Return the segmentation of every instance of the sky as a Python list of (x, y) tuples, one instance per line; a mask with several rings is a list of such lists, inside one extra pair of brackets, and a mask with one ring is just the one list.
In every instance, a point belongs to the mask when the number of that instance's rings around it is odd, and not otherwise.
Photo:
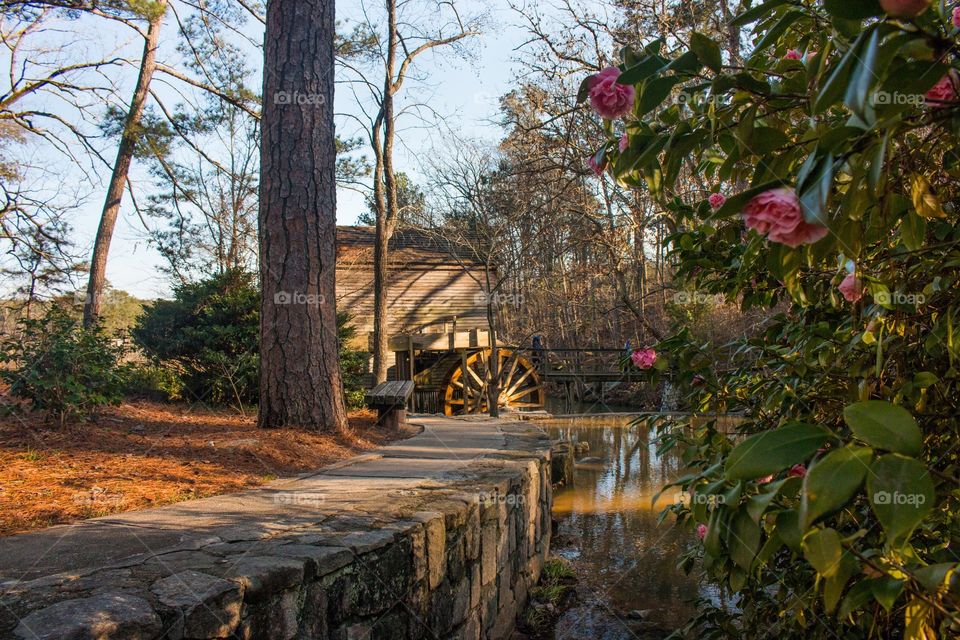
[[(485, 32), (473, 39), (469, 46), (472, 56), (469, 61), (451, 60), (449, 55), (427, 55), (417, 61), (417, 71), (429, 80), (421, 86), (410, 86), (420, 99), (427, 98), (433, 109), (443, 116), (446, 124), (463, 136), (496, 141), (500, 135), (499, 129), (490, 121), (497, 115), (497, 98), (511, 89), (516, 69), (516, 48), (524, 41), (525, 33), (505, 0), (468, 0), (466, 9), (481, 7), (489, 11)], [(107, 277), (112, 286), (146, 299), (169, 296), (171, 282), (159, 269), (162, 263), (160, 256), (148, 242), (143, 224), (131, 206), (127, 194), (115, 232), (108, 261)], [(402, 143), (397, 150), (396, 167), (416, 179), (420, 176), (421, 156), (430, 153), (443, 143), (442, 128), (404, 126), (401, 121)], [(72, 220), (75, 240), (80, 251), (88, 256), (96, 233), (105, 185), (96, 190)], [(366, 207), (361, 194), (342, 190), (338, 195), (337, 224), (353, 224)], [(341, 1), (338, 5), (338, 20), (352, 20), (359, 3)], [(355, 108), (352, 96), (338, 87), (336, 106), (338, 111), (349, 111)], [(132, 175), (139, 185), (144, 176), (135, 170)], [(343, 125), (342, 134), (352, 134), (350, 127)], [(262, 61), (251, 60), (251, 65), (259, 69)]]

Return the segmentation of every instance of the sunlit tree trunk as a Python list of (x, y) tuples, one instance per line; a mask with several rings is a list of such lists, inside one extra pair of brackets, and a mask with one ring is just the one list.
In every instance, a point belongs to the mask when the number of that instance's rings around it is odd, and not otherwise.
[(139, 133), (138, 129), (149, 93), (149, 88), (156, 66), (156, 56), (161, 28), (167, 5), (167, 0), (158, 0), (151, 9), (148, 29), (145, 41), (137, 83), (127, 114), (103, 209), (91, 259), (86, 299), (84, 306), (84, 325), (89, 326), (97, 321), (101, 313), (102, 299), (106, 283), (106, 270), (109, 251)]
[(268, 428), (290, 425), (318, 430), (344, 432), (348, 427), (338, 355), (335, 301), (336, 157), (333, 112), (334, 78), (334, 2), (330, 0), (269, 0), (267, 8), (264, 77), (259, 228), (260, 237), (261, 313), (261, 360), (259, 426)]

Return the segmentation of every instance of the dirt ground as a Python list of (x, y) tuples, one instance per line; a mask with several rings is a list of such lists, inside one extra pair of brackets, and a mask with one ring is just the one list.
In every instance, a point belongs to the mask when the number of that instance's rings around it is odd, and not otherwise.
[(339, 437), (293, 429), (257, 430), (254, 416), (196, 406), (137, 401), (102, 410), (96, 420), (69, 424), (63, 430), (37, 416), (0, 417), (0, 535), (9, 535), (98, 516), (242, 490), (279, 478), (315, 469), (352, 456), (408, 434), (387, 433), (375, 425), (376, 413), (366, 411), (350, 413), (353, 436)]

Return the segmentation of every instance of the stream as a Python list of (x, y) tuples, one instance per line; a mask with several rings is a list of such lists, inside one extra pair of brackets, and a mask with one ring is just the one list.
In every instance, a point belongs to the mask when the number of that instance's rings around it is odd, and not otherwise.
[(658, 513), (674, 501), (674, 492), (666, 492), (655, 505), (651, 501), (664, 485), (682, 474), (682, 464), (676, 455), (657, 456), (654, 434), (644, 425), (630, 425), (630, 417), (597, 415), (537, 421), (554, 438), (589, 444), (589, 450), (577, 456), (574, 486), (557, 489), (554, 498), (554, 516), (559, 526), (552, 545), (552, 554), (568, 559), (578, 576), (578, 605), (566, 611), (555, 626), (556, 640), (592, 638), (605, 640), (663, 638), (687, 620), (694, 611), (692, 600), (699, 596), (721, 603), (721, 596), (714, 587), (698, 582), (696, 569), (688, 577), (676, 565), (681, 554), (698, 542), (693, 534), (673, 530), (671, 517), (658, 526)]

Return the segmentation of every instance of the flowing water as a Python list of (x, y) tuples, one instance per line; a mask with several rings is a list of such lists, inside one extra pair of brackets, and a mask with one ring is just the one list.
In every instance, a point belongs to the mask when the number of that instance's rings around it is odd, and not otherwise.
[(555, 439), (589, 443), (589, 450), (577, 456), (574, 486), (556, 490), (553, 514), (559, 525), (552, 552), (569, 560), (577, 573), (579, 605), (563, 614), (556, 628), (556, 639), (593, 638), (613, 640), (624, 638), (661, 638), (680, 626), (693, 612), (692, 600), (700, 595), (719, 602), (719, 595), (710, 586), (698, 583), (695, 570), (689, 577), (676, 567), (679, 557), (698, 542), (693, 535), (673, 529), (670, 517), (658, 525), (658, 513), (674, 501), (674, 491), (667, 492), (655, 504), (651, 501), (664, 485), (683, 474), (681, 461), (674, 455), (658, 456), (652, 431), (645, 424), (631, 425), (629, 416), (586, 416), (538, 422)]

